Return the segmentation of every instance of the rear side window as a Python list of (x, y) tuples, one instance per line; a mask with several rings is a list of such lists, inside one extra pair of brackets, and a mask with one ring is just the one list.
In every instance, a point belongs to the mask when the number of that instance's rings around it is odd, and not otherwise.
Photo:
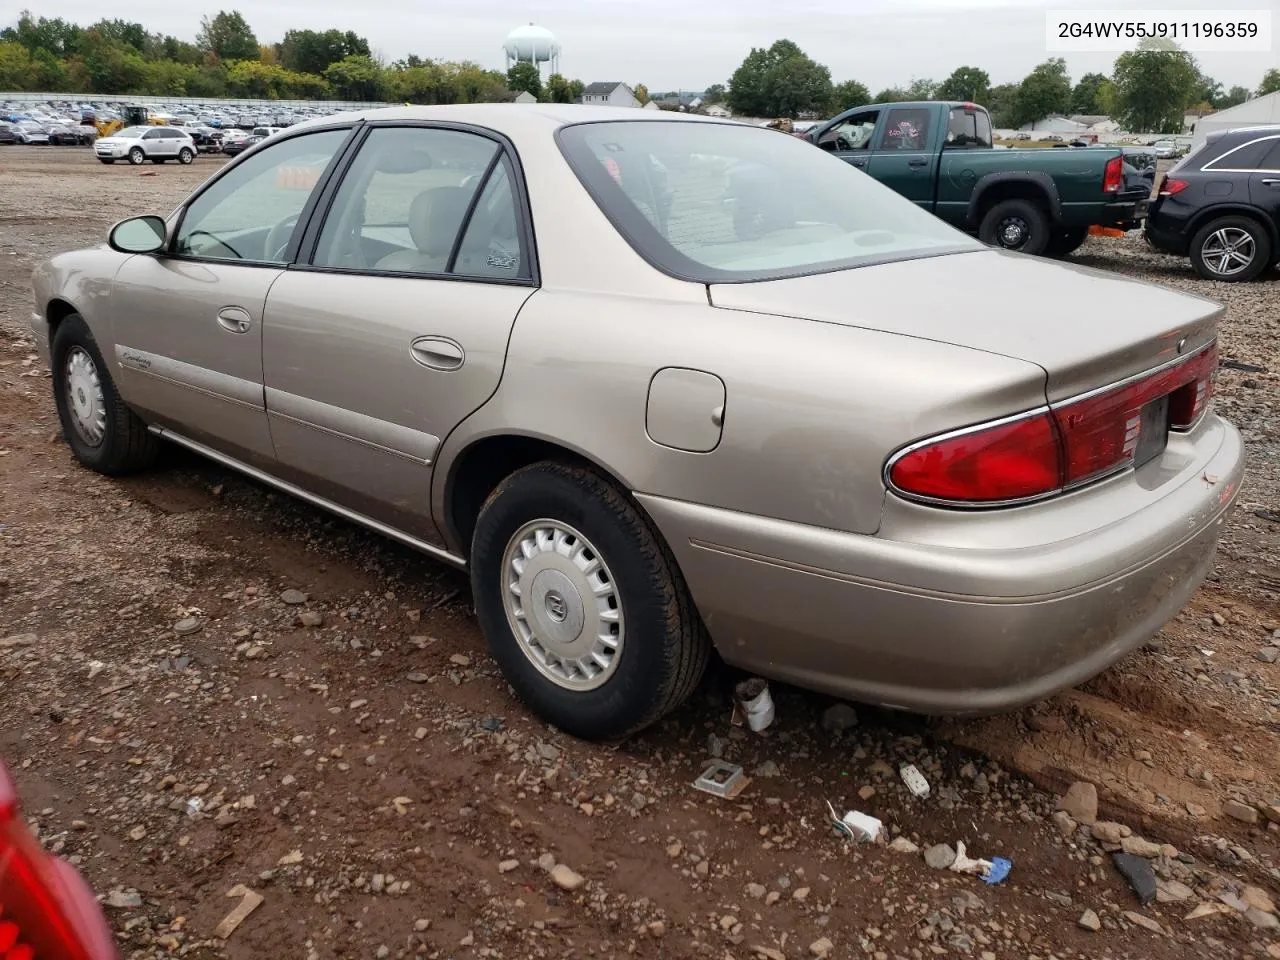
[(968, 110), (958, 106), (950, 111), (945, 145), (947, 149), (981, 147), (988, 148), (992, 147), (990, 119), (986, 112), (979, 110)]
[(1210, 170), (1246, 170), (1251, 171), (1276, 168), (1274, 164), (1269, 165), (1280, 143), (1280, 137), (1268, 137), (1246, 142), (1234, 148), (1229, 149), (1206, 165), (1203, 169)]
[(927, 145), (932, 111), (926, 108), (896, 108), (889, 111), (886, 123), (877, 148), (883, 151), (923, 151)]

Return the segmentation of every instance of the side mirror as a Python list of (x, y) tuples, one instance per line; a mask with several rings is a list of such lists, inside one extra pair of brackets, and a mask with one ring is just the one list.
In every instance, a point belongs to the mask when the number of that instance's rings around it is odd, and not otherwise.
[(160, 216), (148, 215), (124, 220), (113, 226), (108, 237), (108, 243), (111, 248), (119, 252), (133, 254), (145, 254), (157, 252), (164, 246), (166, 239), (166, 223)]

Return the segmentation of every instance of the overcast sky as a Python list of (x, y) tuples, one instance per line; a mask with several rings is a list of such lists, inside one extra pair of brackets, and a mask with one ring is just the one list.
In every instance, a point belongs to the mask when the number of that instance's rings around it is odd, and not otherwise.
[[(351, 29), (366, 37), (375, 51), (392, 61), (412, 52), (427, 58), (474, 60), (488, 67), (503, 67), (502, 41), (514, 26), (534, 21), (554, 32), (562, 47), (562, 73), (586, 81), (645, 82), (651, 90), (697, 89), (726, 80), (750, 49), (786, 36), (831, 70), (833, 80), (858, 79), (875, 91), (891, 85), (905, 85), (915, 76), (939, 80), (964, 63), (986, 69), (994, 83), (1016, 81), (1050, 55), (1045, 48), (1045, 11), (1073, 7), (1131, 10), (1146, 16), (1158, 10), (1219, 8), (1280, 10), (1277, 0), (1132, 0), (804, 0), (459, 0), (272, 0), (224, 0), (226, 7), (240, 9), (262, 42), (276, 42), (289, 28)], [(168, 0), (118, 0), (107, 8), (98, 0), (17, 0), (10, 9), (27, 4), (40, 15), (87, 23), (108, 16), (140, 21), (151, 31), (192, 39), (199, 26), (201, 4)], [(1280, 53), (1196, 53), (1201, 68), (1228, 87), (1237, 84), (1255, 88), (1267, 68), (1280, 64)], [(1073, 79), (1088, 71), (1110, 72), (1114, 54), (1082, 54), (1067, 57)]]

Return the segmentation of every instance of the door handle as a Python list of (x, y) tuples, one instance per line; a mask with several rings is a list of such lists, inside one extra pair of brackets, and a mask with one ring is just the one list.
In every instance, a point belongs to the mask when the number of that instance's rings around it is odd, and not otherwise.
[(925, 158), (915, 157), (908, 160), (908, 166), (916, 168), (927, 166), (928, 160)]
[(1274, 186), (1280, 183), (1280, 179), (1274, 178), (1264, 178), (1261, 182), (1266, 185), (1270, 186)]
[(436, 336), (428, 336), (415, 339), (410, 346), (411, 355), (415, 362), (428, 368), (447, 371), (457, 369), (464, 364), (465, 354), (461, 345), (448, 338)]
[(230, 332), (240, 334), (247, 333), (251, 327), (252, 319), (246, 310), (236, 307), (225, 307), (218, 313), (217, 318), (219, 325)]

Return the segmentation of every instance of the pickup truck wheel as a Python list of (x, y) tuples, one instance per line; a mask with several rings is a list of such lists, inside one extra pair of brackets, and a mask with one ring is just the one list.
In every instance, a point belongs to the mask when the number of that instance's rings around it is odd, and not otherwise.
[(1075, 251), (1084, 243), (1088, 236), (1088, 227), (1078, 227), (1069, 229), (1053, 231), (1046, 249), (1046, 255), (1053, 257), (1063, 257)]
[(1196, 233), (1190, 245), (1190, 259), (1198, 275), (1206, 279), (1224, 282), (1245, 282), (1257, 278), (1272, 261), (1272, 245), (1264, 226), (1251, 218), (1239, 216), (1226, 216), (1210, 221)]
[(567, 733), (586, 739), (616, 739), (653, 723), (688, 697), (703, 674), (711, 647), (678, 568), (655, 528), (621, 490), (589, 469), (546, 460), (516, 471), (497, 486), (480, 511), (471, 548), (473, 597), (481, 627), (508, 682), (539, 715)]
[(1043, 209), (1031, 200), (1021, 199), (1009, 199), (995, 204), (982, 219), (979, 230), (979, 240), (989, 245), (1033, 255), (1043, 254), (1049, 244), (1051, 231), (1049, 219)]

